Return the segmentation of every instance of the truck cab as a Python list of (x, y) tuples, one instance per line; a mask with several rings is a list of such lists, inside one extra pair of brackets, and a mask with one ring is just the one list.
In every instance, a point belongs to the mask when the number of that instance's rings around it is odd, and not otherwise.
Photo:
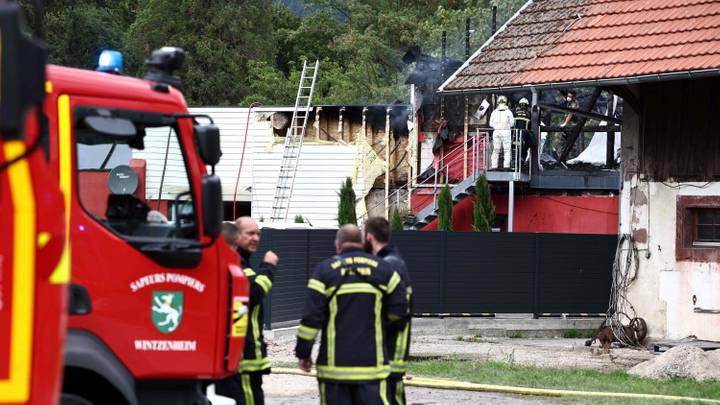
[[(161, 75), (149, 81), (111, 73), (97, 72), (49, 65), (47, 69), (46, 97), (42, 108), (50, 136), (49, 147), (50, 170), (57, 178), (64, 197), (69, 238), (64, 251), (70, 263), (69, 316), (64, 359), (63, 404), (207, 404), (203, 391), (207, 382), (235, 373), (242, 353), (247, 321), (248, 286), (236, 253), (219, 237), (222, 212), (219, 178), (206, 170), (220, 159), (219, 133), (208, 117), (190, 115), (177, 83), (164, 82)], [(150, 159), (151, 150), (162, 150), (165, 160)]]

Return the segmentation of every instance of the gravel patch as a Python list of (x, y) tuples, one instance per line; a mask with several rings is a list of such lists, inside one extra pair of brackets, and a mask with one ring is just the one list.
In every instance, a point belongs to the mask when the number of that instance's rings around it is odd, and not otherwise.
[(692, 378), (701, 381), (709, 380), (713, 379), (720, 380), (720, 354), (711, 352), (707, 353), (698, 347), (689, 345), (680, 345), (670, 349), (661, 355), (653, 359), (638, 365), (627, 371), (631, 374), (637, 376), (657, 379), (678, 378)]

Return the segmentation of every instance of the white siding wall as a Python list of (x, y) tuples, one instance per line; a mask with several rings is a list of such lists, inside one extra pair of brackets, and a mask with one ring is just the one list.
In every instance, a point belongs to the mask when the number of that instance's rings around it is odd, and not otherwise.
[(232, 202), (245, 136), (245, 130), (247, 124), (247, 142), (245, 148), (245, 153), (237, 193), (237, 201), (251, 201), (251, 192), (247, 189), (253, 185), (252, 179), (253, 163), (254, 159), (253, 152), (256, 148), (267, 147), (272, 142), (273, 132), (268, 120), (257, 121), (256, 117), (258, 113), (277, 111), (292, 112), (292, 108), (285, 107), (267, 108), (254, 108), (248, 118), (248, 108), (220, 107), (200, 107), (189, 109), (192, 114), (206, 114), (211, 116), (220, 129), (221, 137), (221, 146), (223, 154), (220, 162), (216, 167), (216, 174), (220, 175), (223, 191), (223, 200)]
[(170, 138), (167, 165), (163, 182), (162, 199), (174, 199), (176, 195), (189, 189), (189, 183), (182, 154), (180, 150), (177, 135), (168, 127), (147, 129), (144, 140), (145, 150), (132, 150), (133, 159), (145, 159), (147, 165), (146, 172), (146, 199), (157, 199), (162, 175), (165, 154), (168, 143), (168, 133), (172, 132)]
[[(300, 214), (314, 226), (325, 227), (337, 227), (338, 192), (345, 177), (353, 177), (356, 149), (355, 145), (333, 145), (305, 144), (302, 149), (287, 221), (294, 221), (295, 215)], [(254, 218), (269, 221), (282, 155), (283, 145), (275, 145), (270, 152), (265, 148), (254, 149), (252, 214)], [(361, 172), (354, 187), (356, 195), (359, 199), (363, 194), (363, 184), (362, 173)]]
[[(220, 129), (223, 155), (215, 171), (221, 177), (224, 201), (232, 201), (237, 173), (241, 158), (246, 124), (248, 125), (248, 136), (237, 196), (237, 201), (252, 201), (252, 217), (269, 221), (281, 160), (283, 144), (272, 145), (273, 133), (268, 120), (256, 120), (256, 114), (276, 111), (291, 112), (292, 107), (254, 108), (247, 123), (248, 108), (190, 108), (190, 113), (210, 115)], [(332, 227), (337, 226), (338, 193), (342, 182), (349, 176), (353, 176), (356, 151), (356, 145), (335, 145), (306, 143), (302, 149), (288, 220), (292, 221), (297, 213), (308, 219), (313, 226)], [(134, 151), (133, 157), (147, 160), (147, 198), (156, 198), (161, 176), (167, 136), (166, 129), (150, 129), (146, 138), (144, 151)], [(163, 198), (172, 198), (179, 192), (187, 189), (187, 180), (183, 161), (176, 141), (172, 140), (163, 188)], [(356, 196), (360, 198), (364, 192), (362, 173), (360, 169), (355, 187)]]

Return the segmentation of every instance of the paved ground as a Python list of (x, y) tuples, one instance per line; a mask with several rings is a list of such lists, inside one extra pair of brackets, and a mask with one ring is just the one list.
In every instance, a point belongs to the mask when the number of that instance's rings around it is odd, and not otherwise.
[[(498, 338), (478, 338), (471, 335), (444, 335), (440, 336), (415, 336), (411, 345), (411, 356), (415, 358), (433, 358), (454, 357), (464, 359), (499, 361), (532, 366), (562, 368), (566, 367), (585, 368), (604, 371), (626, 370), (655, 356), (651, 352), (626, 348), (622, 349), (612, 349), (610, 354), (605, 354), (597, 347), (589, 348), (584, 345), (585, 339), (540, 338), (526, 339)], [(296, 363), (293, 353), (294, 341), (285, 339), (277, 339), (269, 342), (269, 355), (275, 365), (292, 366)]]
[[(553, 404), (557, 403), (545, 399), (529, 397), (522, 397), (485, 393), (431, 389), (408, 387), (407, 394), (408, 405), (438, 405), (442, 404), (465, 405), (487, 404), (500, 405), (513, 404), (524, 405), (529, 404), (538, 405)], [(267, 405), (316, 405), (320, 402), (317, 390), (317, 384), (315, 378), (293, 375), (286, 375), (274, 374), (269, 376), (264, 380), (265, 400)]]
[[(411, 356), (418, 358), (442, 358), (453, 357), (467, 359), (500, 361), (539, 367), (575, 367), (609, 371), (629, 368), (654, 356), (650, 352), (631, 349), (613, 349), (611, 354), (604, 354), (597, 348), (589, 348), (584, 346), (585, 339), (538, 338), (528, 339), (496, 338), (480, 338), (474, 335), (424, 335), (414, 337), (411, 349)], [(514, 396), (497, 394), (408, 387), (408, 404), (451, 404), (455, 405), (468, 404), (568, 404), (567, 400), (560, 402), (547, 398)], [(316, 379), (301, 376), (276, 374), (268, 377), (265, 381), (265, 391), (268, 404), (294, 405), (317, 404), (319, 400)], [(281, 334), (276, 334), (274, 339), (268, 339), (270, 357), (276, 366), (294, 367), (296, 360), (293, 355), (294, 339)]]
[(568, 367), (592, 369), (602, 371), (626, 370), (655, 356), (647, 351), (627, 348), (611, 350), (610, 354), (605, 354), (597, 347), (589, 348), (584, 345), (586, 339), (554, 339), (550, 338), (524, 339), (498, 338), (478, 338), (471, 336), (421, 336), (414, 339), (411, 348), (411, 355), (417, 357), (443, 357), (454, 356), (465, 359), (498, 361), (540, 367), (564, 368)]

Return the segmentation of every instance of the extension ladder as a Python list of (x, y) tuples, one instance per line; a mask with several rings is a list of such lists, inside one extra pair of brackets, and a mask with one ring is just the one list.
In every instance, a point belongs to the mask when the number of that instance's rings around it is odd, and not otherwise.
[(281, 165), (273, 200), (270, 221), (275, 222), (287, 221), (288, 214), (294, 186), (300, 155), (311, 107), (311, 102), (317, 76), (319, 61), (308, 67), (307, 60), (304, 62), (291, 122), (286, 135)]

